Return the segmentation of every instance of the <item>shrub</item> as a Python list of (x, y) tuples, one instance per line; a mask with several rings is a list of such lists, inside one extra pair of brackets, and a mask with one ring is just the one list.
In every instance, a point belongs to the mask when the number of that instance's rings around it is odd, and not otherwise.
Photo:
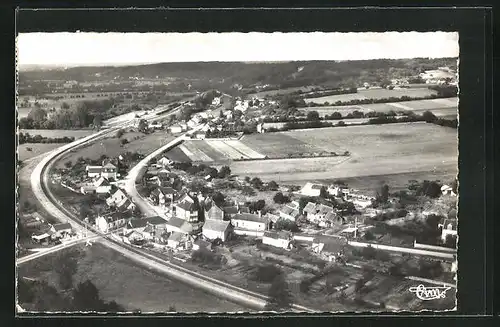
[(257, 269), (253, 272), (252, 279), (260, 282), (267, 283), (271, 283), (276, 277), (277, 276), (283, 273), (283, 270), (278, 266), (270, 264), (266, 264), (268, 265), (262, 265), (257, 267)]
[(124, 145), (130, 142), (125, 138), (120, 140), (121, 145)]

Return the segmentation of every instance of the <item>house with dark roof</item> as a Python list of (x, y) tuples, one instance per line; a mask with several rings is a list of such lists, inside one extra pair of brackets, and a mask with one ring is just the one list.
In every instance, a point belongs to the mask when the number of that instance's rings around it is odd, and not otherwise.
[(175, 204), (175, 216), (179, 218), (183, 219), (189, 222), (198, 222), (198, 208), (197, 199), (193, 199), (192, 197), (185, 193), (179, 200), (179, 202)]
[(241, 213), (234, 215), (231, 219), (231, 223), (234, 228), (245, 230), (260, 231), (266, 231), (268, 223), (267, 218), (262, 217), (261, 211), (257, 214), (245, 213)]
[(203, 236), (210, 240), (221, 239), (223, 243), (227, 240), (230, 234), (231, 230), (230, 221), (216, 220), (209, 219), (204, 222), (202, 229)]
[(101, 177), (97, 179), (94, 183), (95, 191), (98, 194), (107, 194), (111, 192), (112, 187), (110, 182), (106, 177), (102, 176)]
[(309, 221), (313, 223), (325, 225), (329, 224), (325, 222), (326, 220), (327, 214), (330, 220), (333, 216), (329, 213), (335, 212), (334, 208), (322, 204), (318, 204), (310, 202), (304, 207), (303, 211)]
[(69, 223), (58, 223), (60, 224), (51, 225), (50, 230), (51, 233), (53, 238), (58, 238), (63, 237), (68, 234), (71, 234), (72, 230), (71, 224)]
[(237, 203), (233, 206), (228, 206), (223, 208), (224, 214), (225, 219), (230, 219), (235, 216), (233, 215), (244, 213), (250, 213), (250, 211), (248, 207), (244, 206), (242, 206), (238, 203)]
[(290, 232), (284, 231), (265, 231), (262, 239), (262, 243), (264, 244), (286, 249), (291, 249), (292, 235)]
[(168, 204), (172, 203), (173, 200), (176, 193), (175, 189), (171, 187), (163, 187), (159, 186), (151, 192), (149, 197), (153, 202), (154, 204), (159, 206), (164, 207)]
[(142, 233), (145, 231), (146, 227), (151, 226), (148, 231), (162, 230), (162, 231), (166, 230), (168, 222), (164, 218), (157, 216), (151, 216), (153, 217), (141, 218), (134, 218), (129, 220), (127, 224), (124, 228), (124, 231), (134, 230)]

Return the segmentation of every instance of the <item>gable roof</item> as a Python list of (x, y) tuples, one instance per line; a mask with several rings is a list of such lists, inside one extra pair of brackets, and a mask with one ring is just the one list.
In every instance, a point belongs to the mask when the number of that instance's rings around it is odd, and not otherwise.
[(118, 168), (117, 167), (111, 163), (109, 161), (107, 164), (103, 166), (103, 168), (114, 169)]
[(159, 188), (163, 194), (176, 194), (176, 190), (171, 187), (165, 186), (160, 186)]
[(295, 208), (294, 208), (287, 206), (283, 206), (280, 210), (280, 212), (286, 215), (291, 216), (295, 218), (296, 218), (300, 215), (298, 210)]
[(155, 230), (153, 226), (151, 225), (147, 225), (145, 229), (144, 228), (143, 232), (146, 232), (150, 233), (154, 231)]
[(205, 217), (206, 219), (223, 220), (224, 218), (224, 211), (214, 203), (213, 202), (210, 208), (206, 213), (207, 213), (207, 217)]
[(101, 173), (103, 168), (102, 166), (93, 166), (87, 165), (86, 167), (86, 171), (90, 173)]
[(151, 216), (143, 219), (149, 224), (153, 225), (166, 224), (167, 222), (167, 220), (159, 216)]
[(127, 198), (125, 198), (116, 203), (116, 207), (120, 209), (126, 209), (133, 203)]
[(121, 197), (127, 198), (126, 194), (120, 189), (117, 189), (111, 196), (111, 197), (115, 202), (121, 200)]
[(71, 224), (69, 223), (59, 223), (61, 224), (57, 224), (53, 225), (54, 229), (57, 231), (65, 230), (67, 229), (71, 229)]
[(105, 177), (101, 176), (101, 177), (97, 179), (98, 180), (94, 183), (94, 187), (107, 186), (111, 185), (110, 184), (109, 182)]
[(203, 229), (222, 232), (227, 230), (227, 229), (229, 225), (229, 221), (216, 220), (208, 219), (210, 220), (206, 220), (203, 226)]
[(264, 223), (268, 220), (267, 219), (263, 217), (259, 217), (258, 215), (249, 213), (240, 213), (242, 214), (237, 214), (231, 219), (234, 220), (239, 220), (256, 222), (260, 222)]
[(194, 202), (188, 201), (184, 199), (184, 200), (174, 205), (177, 207), (182, 209), (186, 211), (195, 211), (197, 210), (196, 205)]
[(237, 214), (238, 212), (238, 208), (235, 206), (227, 206), (229, 207), (224, 207), (223, 209), (224, 213), (229, 215), (233, 214)]
[(128, 224), (132, 229), (146, 227), (147, 225), (147, 221), (144, 219), (136, 218), (132, 218), (128, 223)]
[(174, 227), (181, 228), (186, 222), (186, 221), (180, 218), (174, 217), (172, 217), (168, 220), (167, 225)]
[(326, 214), (325, 219), (334, 222), (332, 221), (336, 221), (340, 218), (339, 217), (336, 212), (332, 211), (331, 211)]
[(309, 213), (311, 213), (315, 212), (316, 208), (316, 204), (312, 202), (308, 202), (306, 206), (304, 207), (303, 211), (305, 211)]

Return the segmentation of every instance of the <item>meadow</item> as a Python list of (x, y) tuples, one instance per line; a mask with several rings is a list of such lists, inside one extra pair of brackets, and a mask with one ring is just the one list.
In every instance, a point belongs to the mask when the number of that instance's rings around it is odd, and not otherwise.
[(55, 138), (68, 137), (73, 137), (76, 139), (90, 135), (97, 131), (90, 129), (68, 130), (52, 130), (40, 129), (42, 130), (36, 129), (22, 129), (18, 131), (21, 133), (27, 133), (33, 136), (37, 135), (41, 135), (43, 137)]
[[(178, 312), (220, 312), (245, 310), (236, 304), (222, 300), (204, 292), (197, 290), (179, 282), (165, 277), (158, 273), (151, 271), (118, 253), (95, 242), (91, 247), (77, 246), (66, 250), (78, 249), (78, 269), (74, 277), (75, 283), (89, 279), (97, 286), (101, 298), (106, 301), (115, 301), (127, 310), (140, 310), (144, 312), (165, 312), (173, 304)], [(57, 288), (57, 276), (50, 264), (54, 255), (48, 255), (20, 266), (18, 272), (20, 276), (44, 280)]]
[(371, 112), (387, 112), (392, 111), (396, 112), (401, 111), (411, 111), (417, 114), (421, 114), (425, 111), (429, 110), (437, 116), (441, 117), (446, 116), (456, 116), (458, 111), (458, 98), (443, 98), (441, 99), (430, 99), (422, 100), (404, 101), (392, 103), (367, 104), (363, 105), (350, 105), (336, 106), (314, 107), (310, 107), (300, 108), (301, 111), (309, 112), (310, 111), (317, 111), (321, 117), (322, 116), (336, 112), (346, 115), (355, 111), (359, 111), (364, 113)]
[[(339, 128), (336, 127), (264, 134), (268, 139), (274, 138), (275, 142), (269, 142), (268, 151), (282, 152), (294, 147), (298, 144), (305, 144), (328, 152), (333, 151), (337, 152), (350, 151), (350, 157), (308, 158), (267, 161), (232, 162), (231, 167), (233, 173), (242, 175), (257, 176), (266, 180), (273, 180), (298, 184), (303, 184), (308, 181), (327, 181), (336, 179), (361, 178), (368, 176), (373, 180), (373, 176), (383, 176), (386, 181), (390, 182), (393, 176), (397, 176), (397, 183), (411, 179), (410, 175), (417, 175), (422, 179), (441, 176), (443, 180), (447, 178), (453, 178), (457, 173), (458, 151), (457, 130), (424, 123), (402, 123), (400, 124), (355, 126)], [(408, 178), (401, 176), (408, 173)], [(282, 143), (277, 142), (281, 137)]]
[(41, 143), (26, 143), (24, 144), (18, 145), (17, 149), (18, 155), (18, 159), (22, 161), (28, 160), (51, 151), (65, 144), (49, 143), (45, 144)]
[(388, 90), (390, 89), (376, 88), (371, 89), (360, 89), (357, 93), (336, 95), (313, 98), (305, 98), (306, 103), (315, 103), (322, 104), (326, 102), (333, 104), (338, 101), (364, 100), (365, 99), (380, 99), (394, 97), (398, 97), (407, 96), (417, 98), (421, 98), (429, 96), (436, 93), (436, 91), (430, 90), (427, 88), (407, 88)]
[[(146, 155), (152, 152), (176, 137), (166, 134), (162, 131), (158, 131), (150, 134), (145, 134), (138, 132), (130, 132), (130, 131), (123, 134), (121, 138), (117, 138), (114, 134), (97, 142), (94, 142), (88, 145), (65, 154), (58, 162), (59, 168), (63, 167), (64, 163), (67, 161), (75, 162), (79, 157), (89, 158), (94, 160), (98, 159), (103, 155), (110, 157), (116, 157), (123, 153), (128, 151), (133, 152), (137, 152), (141, 154)], [(128, 143), (121, 145), (122, 139), (127, 139)]]

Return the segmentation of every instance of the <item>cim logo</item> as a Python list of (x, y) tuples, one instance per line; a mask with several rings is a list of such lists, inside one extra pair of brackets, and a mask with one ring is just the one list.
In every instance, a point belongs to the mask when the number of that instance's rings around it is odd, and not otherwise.
[(410, 287), (409, 291), (416, 294), (417, 298), (418, 298), (425, 301), (429, 300), (433, 300), (443, 298), (445, 298), (446, 294), (447, 291), (451, 289), (451, 287), (425, 287), (425, 286), (421, 284), (416, 287)]

